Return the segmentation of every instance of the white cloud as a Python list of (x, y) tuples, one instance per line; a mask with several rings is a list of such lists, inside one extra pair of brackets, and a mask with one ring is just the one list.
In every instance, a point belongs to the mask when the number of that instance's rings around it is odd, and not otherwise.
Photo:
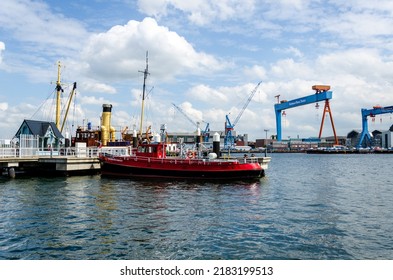
[(228, 99), (226, 95), (221, 91), (224, 89), (219, 89), (217, 90), (213, 89), (206, 85), (200, 84), (202, 85), (195, 86), (190, 89), (186, 94), (190, 98), (208, 103), (209, 102), (215, 104), (213, 103), (227, 102)]
[(12, 0), (2, 0), (0, 3), (0, 25), (5, 29), (11, 31), (15, 39), (25, 42), (34, 44), (36, 47), (29, 50), (34, 51), (41, 51), (46, 50), (53, 54), (58, 52), (55, 48), (59, 48), (64, 51), (66, 49), (76, 51), (84, 42), (84, 38), (87, 38), (87, 33), (82, 25), (78, 21), (68, 18), (63, 15), (58, 13), (54, 13), (46, 3), (39, 1), (20, 0), (16, 1)]
[(358, 43), (362, 40), (362, 44), (376, 44), (380, 45), (381, 41), (380, 36), (389, 36), (393, 35), (393, 31), (390, 29), (393, 23), (393, 19), (380, 14), (370, 13), (360, 13), (349, 12), (340, 14), (337, 18), (323, 20), (326, 24), (321, 27), (321, 31), (339, 35), (349, 43)]
[(88, 92), (98, 92), (103, 93), (114, 94), (116, 93), (116, 89), (112, 86), (107, 84), (101, 83), (97, 81), (94, 81), (86, 79), (80, 84), (81, 91)]
[(292, 46), (290, 46), (286, 48), (274, 48), (273, 50), (279, 53), (282, 53), (292, 55), (296, 57), (302, 57), (304, 56), (302, 52), (299, 49)]
[[(182, 122), (188, 120), (188, 121), (187, 125), (200, 123), (200, 127), (202, 126), (203, 116), (203, 115), (202, 111), (195, 109), (191, 103), (189, 102), (184, 102), (181, 104), (176, 106), (180, 107), (181, 113), (177, 108), (173, 108), (175, 109), (175, 113), (174, 114), (175, 118), (179, 118)], [(192, 127), (193, 130), (197, 127)]]
[(313, 79), (316, 75), (315, 69), (305, 62), (299, 62), (292, 59), (282, 59), (284, 60), (279, 60), (272, 64), (268, 76), (270, 78), (290, 80), (295, 79)]
[(128, 79), (131, 77), (135, 77), (137, 72), (145, 68), (145, 52), (149, 51), (149, 65), (154, 73), (153, 78), (162, 80), (171, 79), (175, 76), (184, 74), (186, 72), (189, 74), (201, 74), (219, 69), (224, 66), (212, 56), (201, 52), (197, 52), (186, 39), (171, 31), (167, 27), (159, 26), (155, 20), (151, 18), (146, 18), (141, 22), (132, 20), (123, 26), (118, 25), (112, 28), (107, 32), (94, 35), (90, 38), (89, 42), (83, 51), (83, 60), (87, 63), (89, 74), (94, 77), (102, 79), (113, 80)]
[(218, 1), (210, 0), (196, 0), (192, 1), (172, 0), (148, 1), (150, 0), (138, 0), (138, 6), (140, 11), (148, 15), (158, 18), (165, 16), (171, 12), (171, 9), (178, 12), (180, 11), (187, 15), (189, 21), (194, 24), (202, 26), (218, 20), (223, 21), (244, 18), (249, 18), (253, 13), (256, 5), (254, 0), (222, 0)]
[(88, 105), (88, 104), (93, 105), (111, 104), (114, 106), (118, 105), (118, 103), (115, 103), (109, 100), (105, 99), (102, 97), (98, 97), (98, 98), (94, 96), (80, 96), (79, 99), (81, 103), (81, 104)]
[(160, 0), (150, 1), (142, 0), (138, 0), (138, 2), (137, 3), (140, 11), (148, 15), (158, 18), (162, 15), (166, 15), (167, 13), (168, 0)]
[(317, 59), (317, 66), (324, 68), (325, 71), (328, 70), (333, 73), (337, 73), (337, 72), (341, 74), (345, 73), (349, 74), (356, 73), (356, 75), (366, 77), (376, 77), (376, 75), (385, 74), (389, 76), (393, 75), (393, 69), (390, 71), (393, 61), (385, 58), (380, 55), (378, 50), (374, 49), (359, 49), (347, 49), (349, 50), (335, 52), (330, 54), (322, 55)]
[(263, 66), (259, 65), (254, 65), (251, 67), (246, 67), (244, 68), (244, 72), (245, 76), (252, 78), (263, 80), (266, 79), (266, 70)]
[(345, 1), (337, 0), (331, 0), (330, 2), (338, 7), (340, 11), (345, 10), (352, 10), (358, 12), (368, 11), (381, 12), (387, 15), (392, 15), (393, 13), (393, 2), (390, 0), (379, 0), (377, 5), (374, 3), (367, 0), (349, 0)]
[(0, 121), (0, 127), (2, 132), (0, 138), (3, 139), (9, 139), (13, 137), (22, 123), (24, 119), (30, 119), (32, 115), (37, 109), (37, 107), (30, 104), (24, 103), (19, 104), (16, 106), (10, 106), (10, 104), (6, 102), (2, 102), (0, 105), (0, 119), (8, 121)]
[(5, 46), (4, 42), (0, 41), (0, 65), (2, 64), (3, 56), (3, 51), (5, 50)]
[(0, 110), (2, 111), (6, 111), (8, 108), (8, 103), (4, 102), (1, 102), (0, 105)]

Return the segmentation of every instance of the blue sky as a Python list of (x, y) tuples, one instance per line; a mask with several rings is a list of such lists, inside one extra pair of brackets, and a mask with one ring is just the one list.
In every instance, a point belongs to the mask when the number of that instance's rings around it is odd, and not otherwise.
[[(169, 131), (194, 131), (192, 124), (171, 105), (175, 102), (192, 120), (209, 122), (211, 130), (223, 130), (226, 113), (232, 121), (237, 117), (251, 92), (258, 82), (263, 81), (235, 128), (239, 134), (248, 133), (251, 140), (265, 137), (264, 129), (269, 129), (269, 135), (276, 133), (274, 106), (276, 95), (288, 100), (312, 94), (311, 86), (315, 84), (329, 84), (334, 95), (330, 103), (338, 135), (345, 135), (353, 129), (361, 129), (360, 109), (393, 105), (393, 2), (353, 0), (342, 1), (270, 0), (195, 0), (191, 1), (173, 0), (59, 1), (45, 0), (1, 0), (0, 6), (0, 139), (12, 137), (24, 119), (42, 119), (54, 121), (53, 99), (57, 68), (56, 62), (61, 60), (65, 102), (74, 81), (78, 84), (76, 99), (71, 108), (66, 128), (71, 132), (78, 126), (89, 122), (99, 127), (103, 103), (113, 104), (112, 125), (120, 131), (123, 127), (139, 127), (140, 110), (143, 76), (139, 71), (145, 69), (145, 52), (149, 52), (149, 75), (147, 84), (148, 96), (146, 102), (145, 126), (152, 124), (153, 130), (158, 131), (161, 123), (166, 123)], [(317, 110), (313, 104), (288, 110), (283, 121), (283, 137), (318, 137), (323, 104)], [(370, 130), (387, 130), (393, 123), (392, 114), (386, 114), (369, 121)], [(322, 136), (333, 135), (328, 118)]]

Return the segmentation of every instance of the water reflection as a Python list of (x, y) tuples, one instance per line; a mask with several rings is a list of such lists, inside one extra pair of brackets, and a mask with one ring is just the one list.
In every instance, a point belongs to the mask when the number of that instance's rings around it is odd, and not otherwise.
[(19, 180), (3, 180), (0, 189), (0, 259), (242, 259), (343, 259), (392, 258), (393, 244), (391, 232), (393, 232), (393, 190), (390, 185), (391, 177), (390, 157), (367, 157), (367, 164), (360, 162), (356, 156), (330, 157), (303, 155), (274, 155), (266, 177), (254, 183), (236, 182), (214, 183), (210, 182), (142, 181), (106, 179), (99, 176)]

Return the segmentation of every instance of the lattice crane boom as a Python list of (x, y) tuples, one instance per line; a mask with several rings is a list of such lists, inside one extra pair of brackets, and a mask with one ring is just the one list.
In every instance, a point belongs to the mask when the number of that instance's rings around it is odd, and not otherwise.
[(171, 104), (188, 120), (195, 126), (198, 128), (198, 123), (194, 122), (180, 107), (173, 103)]
[[(195, 125), (198, 130), (199, 127), (199, 122), (196, 122), (191, 119), (180, 107), (173, 103), (171, 104), (185, 117), (194, 125)], [(208, 142), (209, 138), (209, 123), (203, 120), (201, 122), (205, 123), (206, 125), (205, 129), (202, 132), (203, 137), (204, 135), (204, 141), (207, 142)]]
[(261, 83), (263, 82), (261, 80), (252, 91), (243, 107), (240, 112), (236, 118), (233, 123), (233, 126), (235, 126), (240, 119), (242, 115), (252, 99)]
[(252, 91), (249, 96), (247, 100), (243, 106), (241, 110), (237, 116), (234, 122), (232, 124), (231, 122), (228, 115), (226, 115), (225, 129), (224, 148), (227, 149), (231, 149), (234, 144), (234, 136), (232, 136), (232, 132), (234, 128), (234, 127), (240, 119), (245, 110), (255, 94), (262, 81), (260, 81)]

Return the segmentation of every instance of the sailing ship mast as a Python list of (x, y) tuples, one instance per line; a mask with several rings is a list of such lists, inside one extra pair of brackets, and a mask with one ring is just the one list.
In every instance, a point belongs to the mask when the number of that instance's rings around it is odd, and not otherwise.
[(75, 94), (76, 88), (76, 82), (74, 82), (72, 91), (69, 98), (67, 108), (64, 117), (62, 125), (60, 125), (61, 111), (61, 93), (64, 92), (64, 91), (61, 84), (61, 74), (60, 76), (61, 70), (61, 63), (59, 60), (57, 63), (58, 69), (56, 85), (56, 93), (57, 91), (56, 98), (56, 115), (55, 124), (61, 133), (63, 132), (64, 127), (67, 117), (71, 103), (73, 95)]
[(144, 117), (144, 103), (145, 97), (146, 83), (147, 75), (151, 74), (148, 71), (148, 51), (146, 51), (146, 67), (144, 71), (138, 71), (144, 74), (143, 90), (142, 101), (141, 118), (140, 122), (139, 135), (142, 135), (143, 117)]
[(61, 92), (63, 92), (63, 90), (61, 86), (60, 75), (61, 64), (59, 60), (57, 64), (58, 66), (58, 72), (56, 84), (57, 97), (56, 98), (56, 118), (55, 123), (57, 128), (60, 130), (60, 116), (61, 98)]

